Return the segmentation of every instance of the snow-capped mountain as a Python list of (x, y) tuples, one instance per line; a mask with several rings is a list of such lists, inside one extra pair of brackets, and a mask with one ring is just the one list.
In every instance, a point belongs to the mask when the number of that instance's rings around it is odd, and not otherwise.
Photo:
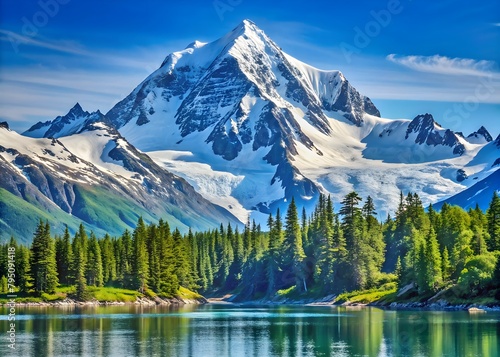
[(147, 156), (128, 143), (116, 130), (101, 122), (93, 122), (81, 127), (77, 133), (57, 139), (35, 139), (20, 135), (8, 129), (6, 124), (0, 128), (0, 184), (2, 215), (2, 238), (13, 233), (22, 239), (30, 238), (39, 218), (49, 219), (60, 233), (65, 223), (74, 230), (80, 222), (97, 232), (122, 233), (124, 229), (133, 228), (139, 216), (150, 222), (163, 218), (184, 231), (189, 227), (196, 229), (205, 229), (218, 226), (222, 222), (240, 223), (237, 219), (223, 208), (216, 206), (203, 198), (183, 179), (158, 166)]
[[(105, 115), (110, 125), (117, 128), (122, 136), (168, 170), (186, 179), (205, 198), (226, 208), (244, 222), (250, 212), (268, 213), (292, 197), (305, 207), (312, 206), (319, 192), (330, 194), (337, 204), (350, 191), (355, 190), (363, 196), (372, 195), (381, 218), (396, 207), (400, 191), (418, 192), (425, 204), (452, 196), (493, 172), (492, 164), (500, 157), (500, 149), (494, 146), (486, 129), (482, 128), (467, 137), (443, 127), (428, 113), (411, 119), (384, 119), (370, 99), (359, 93), (339, 70), (319, 70), (288, 55), (251, 21), (245, 20), (231, 32), (211, 43), (193, 42), (183, 50), (168, 55), (158, 69), (149, 76)], [(63, 136), (75, 129), (78, 119), (57, 130), (56, 136)], [(31, 135), (45, 136), (47, 131), (33, 129)], [(57, 119), (43, 127), (54, 126)]]
[(86, 126), (92, 123), (99, 122), (106, 122), (106, 118), (104, 116), (99, 110), (95, 112), (91, 113), (83, 110), (79, 103), (76, 103), (74, 107), (64, 116), (59, 116), (52, 121), (38, 122), (22, 134), (26, 136), (36, 138), (57, 138), (74, 134), (79, 132)]
[(482, 144), (490, 142), (494, 139), (492, 137), (490, 134), (487, 129), (483, 126), (482, 126), (475, 132), (474, 132), (467, 136), (466, 140), (471, 143), (478, 144)]
[(442, 206), (445, 202), (451, 205), (457, 205), (466, 209), (475, 208), (477, 204), (483, 211), (487, 210), (491, 202), (494, 192), (500, 192), (500, 167), (496, 171), (487, 177), (461, 192), (443, 201), (439, 202), (434, 205), (434, 209), (440, 210)]

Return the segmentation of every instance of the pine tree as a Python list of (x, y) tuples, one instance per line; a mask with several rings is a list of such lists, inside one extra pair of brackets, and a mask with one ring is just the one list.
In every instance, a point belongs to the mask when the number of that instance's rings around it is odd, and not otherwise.
[(432, 226), (426, 239), (423, 249), (423, 256), (420, 257), (422, 264), (419, 269), (418, 275), (421, 276), (419, 287), (424, 292), (435, 291), (442, 282), (442, 259), (440, 254), (436, 235)]
[(283, 242), (282, 222), (281, 219), (280, 211), (278, 208), (275, 220), (270, 214), (268, 219), (269, 235), (269, 247), (265, 257), (266, 265), (266, 274), (268, 283), (267, 290), (267, 295), (270, 296), (277, 290), (277, 277), (280, 265), (280, 254)]
[(342, 205), (339, 213), (343, 216), (342, 221), (342, 228), (346, 242), (346, 248), (350, 257), (348, 265), (348, 270), (346, 274), (346, 280), (343, 282), (348, 290), (364, 288), (367, 282), (366, 279), (366, 268), (363, 262), (363, 257), (362, 253), (363, 247), (363, 220), (361, 210), (358, 206), (359, 202), (363, 199), (355, 192), (350, 192), (341, 203)]
[(174, 243), (168, 223), (161, 220), (158, 226), (159, 244), (158, 248), (160, 268), (159, 286), (158, 290), (161, 295), (165, 297), (171, 297), (177, 295), (179, 288), (179, 280), (176, 274), (175, 258), (174, 253)]
[(16, 270), (17, 274), (16, 275), (17, 279), (16, 284), (21, 292), (27, 293), (31, 287), (31, 281), (32, 281), (30, 273), (30, 251), (27, 247), (23, 246), (19, 246), (16, 250)]
[(132, 286), (142, 292), (146, 290), (149, 277), (149, 271), (148, 262), (149, 260), (146, 243), (147, 231), (143, 220), (141, 216), (133, 233), (132, 246)]
[(110, 236), (107, 233), (104, 238), (99, 241), (100, 248), (101, 252), (103, 273), (103, 284), (107, 284), (112, 282), (116, 280), (117, 276), (117, 267), (114, 249), (114, 245)]
[(487, 211), (488, 228), (489, 236), (489, 242), (488, 247), (490, 251), (500, 250), (500, 198), (498, 195), (497, 191), (495, 191)]
[(82, 240), (77, 237), (73, 241), (73, 253), (74, 251), (73, 260), (73, 272), (76, 285), (76, 298), (79, 300), (87, 300), (88, 298), (87, 287), (85, 275), (86, 269), (86, 253), (84, 249)]
[(302, 238), (295, 199), (292, 198), (287, 211), (285, 221), (285, 228), (283, 246), (283, 262), (285, 267), (290, 267), (293, 275), (295, 278), (295, 284), (298, 291), (307, 291), (307, 289), (304, 263), (305, 255), (302, 244)]
[(369, 195), (362, 209), (365, 225), (363, 232), (362, 239), (361, 255), (366, 273), (366, 287), (369, 288), (375, 287), (378, 283), (377, 278), (379, 275), (382, 265), (384, 262), (385, 244), (381, 225), (379, 223), (376, 218), (376, 213), (374, 203)]
[(60, 283), (65, 285), (69, 285), (72, 281), (71, 276), (72, 272), (71, 271), (73, 256), (73, 252), (71, 243), (71, 239), (68, 227), (66, 225), (64, 234), (61, 239), (57, 239), (55, 243), (56, 253), (57, 270), (59, 278)]
[(396, 274), (397, 278), (398, 286), (401, 287), (401, 283), (403, 278), (403, 274), (402, 267), (401, 258), (398, 256), (395, 269), (394, 272)]
[(475, 209), (470, 209), (468, 213), (470, 217), (470, 221), (471, 223), (470, 228), (473, 233), (473, 239), (472, 237), (471, 247), (475, 255), (481, 255), (487, 253), (487, 243), (490, 239), (488, 231), (488, 222), (487, 217), (482, 211), (476, 203)]
[(181, 234), (177, 227), (172, 234), (173, 246), (174, 263), (175, 269), (175, 274), (177, 275), (180, 285), (189, 288), (191, 283), (189, 280), (189, 263), (186, 246)]
[[(88, 237), (83, 224), (80, 224), (79, 228), (74, 237), (72, 243), (73, 260), (71, 265), (70, 274), (70, 281), (73, 283), (78, 283), (80, 277), (81, 278), (86, 279), (85, 274), (87, 265), (88, 255)], [(77, 254), (80, 254), (80, 249), (82, 254), (81, 257), (76, 258)], [(82, 276), (79, 275), (80, 271), (83, 271)]]
[(227, 235), (226, 242), (232, 246), (232, 250), (234, 253), (232, 261), (229, 268), (229, 273), (225, 283), (225, 287), (227, 290), (231, 290), (235, 288), (239, 283), (241, 279), (241, 273), (244, 261), (244, 247), (242, 238), (237, 229), (234, 233), (230, 224), (228, 224), (227, 231)]
[(119, 246), (117, 250), (120, 252), (118, 262), (118, 277), (124, 287), (133, 288), (134, 284), (132, 272), (134, 263), (133, 264), (134, 253), (133, 240), (131, 235), (129, 231), (125, 230), (120, 239), (121, 244)]
[(103, 286), (103, 272), (101, 252), (99, 244), (97, 238), (93, 232), (91, 232), (88, 247), (87, 257), (88, 257), (86, 273), (86, 279), (88, 285), (100, 287)]
[(467, 262), (473, 255), (473, 251), (471, 247), (471, 243), (473, 235), (472, 231), (469, 229), (464, 229), (463, 231), (459, 232), (452, 249), (451, 258), (451, 264), (453, 268), (452, 270), (451, 277), (456, 280), (459, 277)]
[(160, 235), (156, 225), (152, 224), (148, 227), (147, 240), (146, 244), (148, 252), (149, 261), (148, 265), (149, 269), (148, 277), (149, 275), (149, 282), (148, 284), (154, 292), (158, 293), (160, 290), (161, 278), (159, 255)]
[(450, 259), (448, 249), (445, 247), (443, 251), (442, 258), (442, 276), (443, 282), (447, 282), (450, 279), (452, 271)]
[(45, 224), (40, 220), (35, 233), (31, 249), (31, 262), (30, 260), (31, 271), (35, 292), (40, 293), (44, 292), (53, 293), (58, 284), (57, 268), (54, 242), (50, 235), (50, 226), (47, 221)]

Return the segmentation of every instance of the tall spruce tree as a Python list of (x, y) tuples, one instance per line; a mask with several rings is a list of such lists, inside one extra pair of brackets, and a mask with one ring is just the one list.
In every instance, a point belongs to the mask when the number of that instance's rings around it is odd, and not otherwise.
[(490, 251), (500, 250), (500, 198), (497, 192), (495, 190), (487, 212), (488, 227), (489, 237), (489, 242), (488, 247)]
[(58, 284), (57, 268), (54, 242), (50, 234), (50, 226), (48, 222), (44, 223), (40, 220), (34, 235), (31, 251), (31, 259), (30, 263), (31, 269), (31, 276), (33, 281), (34, 289), (37, 293), (47, 292), (48, 293), (53, 293)]
[(68, 227), (66, 225), (64, 233), (62, 238), (58, 238), (55, 243), (56, 251), (56, 255), (57, 269), (60, 283), (64, 285), (68, 285), (72, 282), (71, 273), (72, 275), (71, 269), (73, 262), (73, 252), (71, 242), (71, 238)]
[(28, 293), (32, 285), (31, 283), (32, 281), (30, 271), (30, 251), (27, 247), (20, 245), (16, 250), (16, 284), (21, 292)]
[(343, 230), (346, 243), (346, 248), (350, 257), (350, 260), (348, 264), (348, 273), (346, 281), (343, 282), (347, 290), (351, 290), (364, 288), (367, 282), (366, 279), (366, 268), (363, 263), (362, 246), (363, 248), (363, 220), (361, 210), (358, 205), (362, 199), (356, 192), (351, 192), (343, 199), (341, 208), (339, 212), (342, 216), (342, 230)]
[(93, 286), (99, 287), (103, 286), (103, 271), (101, 251), (97, 238), (93, 232), (91, 232), (89, 241), (88, 246), (88, 251), (87, 255), (88, 257), (86, 273), (87, 284)]
[(295, 203), (295, 199), (293, 197), (288, 207), (285, 220), (285, 228), (283, 246), (283, 265), (286, 269), (290, 269), (295, 279), (295, 286), (298, 291), (307, 291), (306, 276), (304, 261), (306, 257), (303, 248), (302, 241), (302, 237), (296, 204)]
[(133, 233), (132, 246), (132, 286), (142, 292), (145, 292), (148, 283), (149, 275), (149, 259), (146, 242), (147, 238), (147, 232), (145, 224), (141, 216)]

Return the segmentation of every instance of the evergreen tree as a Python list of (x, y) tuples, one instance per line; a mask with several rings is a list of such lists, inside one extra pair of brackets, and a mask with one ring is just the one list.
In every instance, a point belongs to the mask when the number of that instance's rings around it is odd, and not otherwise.
[(87, 300), (88, 297), (86, 280), (85, 276), (86, 268), (86, 252), (84, 251), (83, 242), (76, 236), (73, 242), (73, 253), (74, 251), (73, 260), (73, 272), (76, 285), (76, 298), (79, 300)]
[(275, 220), (270, 214), (268, 220), (268, 226), (270, 231), (269, 236), (269, 247), (265, 258), (266, 262), (266, 274), (268, 282), (267, 291), (268, 296), (272, 295), (278, 289), (277, 276), (280, 268), (280, 254), (283, 241), (282, 223), (281, 218), (280, 211), (278, 208)]
[(450, 279), (452, 271), (452, 269), (449, 254), (448, 249), (445, 247), (443, 251), (442, 258), (442, 278), (444, 282), (446, 282)]
[(227, 290), (231, 290), (235, 288), (239, 283), (241, 279), (241, 273), (244, 261), (244, 247), (242, 238), (237, 229), (234, 233), (230, 224), (228, 224), (226, 242), (232, 246), (232, 251), (234, 252), (232, 261), (230, 265), (229, 270), (228, 276), (225, 283), (225, 287)]
[(158, 292), (165, 297), (171, 297), (177, 295), (179, 288), (179, 280), (176, 274), (176, 265), (174, 251), (174, 243), (168, 223), (162, 220), (160, 220), (158, 227), (159, 244), (158, 248), (160, 268), (160, 274), (158, 284)]
[(305, 268), (303, 264), (305, 257), (305, 255), (302, 244), (302, 238), (297, 209), (294, 198), (292, 198), (287, 211), (285, 221), (285, 228), (283, 246), (283, 264), (286, 269), (290, 269), (295, 279), (295, 284), (298, 291), (307, 291)]
[(121, 244), (118, 245), (119, 256), (118, 271), (118, 277), (124, 287), (133, 288), (133, 276), (132, 271), (134, 263), (133, 262), (134, 255), (133, 242), (132, 236), (128, 230), (125, 230), (120, 240)]
[(149, 281), (148, 286), (150, 286), (154, 292), (159, 292), (161, 280), (160, 276), (160, 272), (159, 249), (159, 235), (158, 230), (156, 225), (152, 224), (147, 228), (147, 240), (146, 245), (147, 247), (149, 260), (148, 265), (149, 271), (148, 275), (149, 277)]
[(358, 205), (362, 199), (356, 192), (351, 192), (341, 201), (342, 206), (339, 213), (342, 215), (342, 228), (346, 243), (346, 248), (350, 257), (348, 264), (348, 270), (346, 274), (346, 279), (343, 283), (347, 290), (363, 289), (367, 283), (366, 274), (366, 268), (363, 260), (363, 256), (362, 252), (364, 244), (363, 239), (363, 231), (364, 227), (362, 213)]
[(142, 292), (146, 290), (149, 277), (149, 259), (146, 242), (147, 236), (147, 229), (141, 216), (133, 233), (132, 246), (132, 286)]
[(16, 279), (16, 284), (21, 292), (26, 293), (28, 292), (32, 285), (31, 284), (32, 281), (30, 271), (30, 251), (27, 247), (23, 246), (19, 246), (16, 250), (16, 272), (17, 272), (16, 276), (17, 280)]
[(382, 229), (382, 227), (376, 219), (376, 213), (374, 203), (370, 196), (368, 196), (366, 201), (362, 208), (363, 215), (365, 224), (365, 228), (363, 232), (363, 237), (362, 241), (361, 254), (365, 267), (366, 275), (366, 287), (370, 288), (374, 287), (378, 284), (377, 280), (383, 263), (384, 263), (385, 244)]
[(88, 246), (88, 251), (87, 255), (88, 259), (86, 268), (86, 279), (88, 285), (100, 287), (103, 286), (103, 272), (101, 252), (99, 244), (97, 238), (93, 232), (91, 232), (89, 241)]
[(99, 241), (100, 248), (101, 252), (102, 263), (103, 273), (103, 284), (107, 284), (112, 282), (116, 280), (117, 276), (117, 267), (115, 254), (114, 249), (114, 245), (110, 236), (107, 233), (104, 238)]
[(419, 287), (423, 292), (434, 291), (438, 288), (442, 281), (442, 261), (439, 249), (436, 235), (432, 226), (425, 242), (425, 246), (423, 254), (423, 264), (420, 268), (419, 275), (422, 276), (421, 283), (419, 283)]
[(57, 268), (54, 242), (50, 235), (50, 227), (47, 221), (46, 225), (40, 220), (34, 235), (31, 251), (31, 259), (30, 263), (31, 269), (31, 277), (33, 281), (35, 292), (40, 293), (44, 292), (53, 293), (58, 284)]
[(72, 281), (71, 276), (72, 273), (71, 269), (73, 262), (73, 253), (70, 234), (67, 226), (66, 225), (64, 234), (61, 239), (58, 238), (55, 243), (56, 253), (57, 270), (59, 278), (60, 283), (65, 285), (69, 285)]
[(488, 247), (490, 251), (500, 250), (500, 198), (498, 195), (497, 191), (495, 191), (487, 211), (488, 228), (489, 236), (489, 242)]
[(473, 235), (472, 231), (469, 229), (464, 229), (463, 231), (459, 232), (456, 240), (454, 244), (452, 249), (451, 260), (452, 270), (451, 277), (456, 280), (460, 275), (461, 271), (464, 269), (465, 265), (469, 259), (473, 256), (473, 251), (471, 247), (471, 243)]
[(176, 228), (172, 234), (174, 263), (175, 269), (175, 274), (177, 275), (180, 285), (189, 288), (192, 282), (189, 279), (189, 262), (187, 254), (185, 245), (180, 231)]
[(481, 255), (487, 253), (487, 243), (490, 239), (488, 231), (488, 222), (487, 217), (481, 210), (477, 204), (476, 205), (475, 209), (470, 209), (468, 213), (470, 217), (470, 221), (471, 223), (470, 228), (473, 233), (473, 239), (472, 237), (471, 247), (475, 255)]

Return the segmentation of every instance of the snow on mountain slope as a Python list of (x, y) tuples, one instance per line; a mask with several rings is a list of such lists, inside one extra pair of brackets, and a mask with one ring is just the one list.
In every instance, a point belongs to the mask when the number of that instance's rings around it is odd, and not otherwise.
[[(105, 115), (105, 120), (133, 145), (149, 155), (159, 164), (188, 181), (200, 193), (214, 203), (219, 204), (244, 221), (250, 212), (270, 213), (293, 196), (301, 206), (311, 207), (319, 193), (331, 194), (337, 204), (349, 191), (356, 190), (364, 197), (372, 195), (382, 218), (396, 207), (400, 191), (418, 192), (425, 204), (449, 197), (491, 173), (491, 166), (500, 152), (488, 139), (489, 134), (483, 127), (466, 138), (439, 125), (429, 113), (411, 119), (385, 120), (368, 97), (361, 95), (348, 81), (340, 71), (317, 69), (288, 55), (251, 21), (246, 20), (219, 40), (208, 43), (194, 42), (183, 50), (168, 55), (158, 69), (149, 76)], [(62, 141), (98, 167), (120, 172), (120, 163), (101, 156), (100, 152), (113, 149), (111, 145), (95, 151), (70, 135)], [(78, 128), (79, 121), (58, 119), (48, 124), (39, 123), (32, 133), (48, 133), (42, 128), (56, 126), (52, 131), (62, 136)]]
[(195, 191), (185, 180), (163, 169), (147, 156), (128, 143), (116, 130), (101, 122), (85, 124), (80, 132), (59, 139), (31, 138), (17, 134), (6, 127), (0, 127), (0, 189), (4, 190), (0, 199), (0, 207), (2, 211), (2, 231), (25, 235), (26, 231), (20, 231), (19, 219), (29, 221), (29, 217), (17, 217), (15, 206), (25, 205), (25, 213), (31, 211), (34, 218), (41, 216), (40, 210), (47, 210), (53, 213), (51, 218), (58, 217), (58, 228), (65, 221), (74, 231), (80, 221), (91, 229), (120, 235), (123, 230), (133, 228), (141, 215), (148, 223), (162, 218), (167, 219), (171, 225), (185, 231), (190, 227), (197, 230), (217, 227), (221, 223), (230, 222), (235, 225), (241, 224), (232, 214), (220, 207), (212, 204)]
[(492, 199), (494, 191), (500, 192), (500, 169), (498, 169), (487, 177), (455, 195), (435, 204), (433, 208), (439, 210), (445, 202), (451, 205), (457, 205), (462, 207), (465, 209), (474, 209), (477, 205), (484, 211), (486, 211)]
[[(440, 126), (429, 113), (410, 120), (406, 119), (391, 120), (380, 118), (380, 113), (370, 100), (356, 91), (341, 72), (321, 70), (308, 65), (286, 54), (260, 29), (251, 21), (245, 20), (231, 32), (211, 43), (194, 42), (185, 49), (168, 55), (160, 67), (105, 115), (129, 141), (152, 156), (156, 161), (187, 180), (201, 193), (212, 201), (221, 204), (241, 219), (251, 210), (268, 213), (293, 196), (304, 206), (310, 205), (320, 192), (331, 194), (337, 203), (351, 190), (374, 196), (381, 216), (395, 208), (400, 190), (418, 192), (426, 203), (450, 196), (473, 184), (466, 176), (486, 177), (492, 157), (484, 155), (472, 166), (473, 157), (488, 143), (460, 135)], [(487, 138), (487, 131), (480, 129), (474, 136)]]
[(493, 139), (487, 129), (483, 126), (481, 126), (478, 130), (478, 131), (472, 133), (465, 139), (469, 142), (475, 144), (484, 144), (492, 141)]
[(79, 132), (88, 124), (96, 122), (102, 122), (106, 120), (103, 114), (99, 111), (91, 113), (83, 110), (79, 103), (76, 103), (74, 107), (64, 116), (59, 116), (52, 121), (38, 122), (22, 134), (26, 136), (36, 138), (57, 138), (71, 135)]

